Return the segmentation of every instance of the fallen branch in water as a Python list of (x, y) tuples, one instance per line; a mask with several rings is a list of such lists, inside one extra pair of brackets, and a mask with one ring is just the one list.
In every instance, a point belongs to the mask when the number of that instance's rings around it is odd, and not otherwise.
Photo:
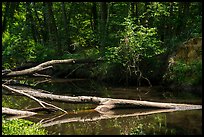
[(36, 97), (34, 97), (28, 93), (26, 93), (22, 90), (18, 90), (10, 87), (6, 85), (2, 84), (2, 88), (3, 88), (9, 91), (18, 93), (26, 96), (32, 99), (37, 102), (44, 108), (46, 108), (46, 106), (44, 105), (50, 106), (54, 108), (64, 112), (67, 113), (66, 111), (54, 105), (48, 103), (35, 98)]
[(2, 113), (5, 114), (17, 115), (24, 116), (29, 116), (37, 114), (37, 113), (29, 111), (26, 111), (13, 109), (2, 107)]
[(7, 87), (6, 89), (9, 90), (21, 90), (25, 93), (37, 98), (41, 98), (46, 99), (58, 101), (68, 102), (75, 103), (89, 103), (100, 104), (93, 110), (95, 110), (100, 113), (104, 113), (116, 108), (153, 108), (166, 109), (183, 110), (198, 109), (202, 109), (202, 105), (183, 104), (171, 103), (163, 103), (157, 102), (143, 101), (133, 100), (123, 99), (103, 98), (99, 97), (87, 96), (78, 96), (76, 97), (59, 95), (55, 95), (47, 93), (42, 93), (36, 90), (30, 88), (13, 86), (9, 88), (8, 87), (9, 86), (2, 85), (3, 88)]

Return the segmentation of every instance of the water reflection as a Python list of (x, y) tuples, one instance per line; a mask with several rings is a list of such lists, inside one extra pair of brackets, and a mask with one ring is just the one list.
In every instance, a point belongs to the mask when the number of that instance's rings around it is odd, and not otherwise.
[[(126, 117), (121, 117), (102, 119), (92, 120), (88, 121), (84, 120), (78, 120), (80, 119), (75, 117), (73, 118), (68, 118), (69, 121), (51, 126), (46, 127), (50, 132), (50, 134), (75, 135), (79, 135), (83, 134), (88, 135), (110, 134), (121, 135), (127, 135), (132, 134), (139, 135), (143, 134), (148, 135), (184, 135), (198, 135), (202, 134), (202, 127), (201, 120), (202, 122), (201, 115), (201, 110), (195, 110), (191, 111), (179, 112), (164, 113), (147, 115)], [(79, 117), (83, 119), (83, 116)], [(193, 120), (195, 122), (192, 122), (192, 118)], [(193, 118), (198, 117), (195, 119)], [(66, 119), (65, 116), (64, 119)], [(62, 117), (61, 120), (63, 119)]]

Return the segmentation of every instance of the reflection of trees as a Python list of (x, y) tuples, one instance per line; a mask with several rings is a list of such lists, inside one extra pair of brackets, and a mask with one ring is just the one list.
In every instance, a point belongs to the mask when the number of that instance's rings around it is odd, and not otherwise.
[[(57, 131), (58, 133), (67, 134), (65, 135), (72, 134), (91, 134), (95, 135), (102, 134), (116, 134), (114, 135), (120, 134), (127, 135), (131, 133), (135, 128), (135, 127), (139, 127), (138, 132), (145, 134), (148, 133), (152, 134), (151, 133), (155, 132), (155, 134), (161, 133), (165, 134), (165, 130), (166, 131), (170, 132), (166, 125), (164, 124), (166, 119), (165, 118), (165, 114), (162, 114), (158, 116), (152, 115), (150, 114), (161, 113), (161, 111), (150, 110), (142, 111), (141, 110), (137, 112), (133, 111), (126, 115), (124, 110), (120, 111), (122, 112), (117, 111), (116, 112), (109, 115), (100, 115), (100, 114), (93, 111), (94, 112), (89, 112), (81, 114), (72, 114), (64, 115), (55, 119), (42, 121), (43, 126), (48, 128), (51, 131)], [(59, 129), (58, 126), (63, 127)], [(63, 126), (60, 124), (64, 124)], [(148, 130), (145, 129), (148, 128)], [(158, 126), (161, 125), (160, 127)], [(155, 129), (158, 128), (160, 129)], [(57, 133), (52, 133), (55, 134)]]
[(137, 135), (140, 133), (142, 133), (148, 135), (176, 135), (201, 135), (202, 133), (202, 115), (201, 111), (196, 110), (192, 111), (188, 110), (190, 111), (184, 111), (186, 112), (179, 111), (172, 113), (158, 114), (154, 115), (150, 115), (143, 121), (139, 123), (143, 125), (139, 125), (135, 126), (129, 134)]
[[(82, 120), (78, 122), (78, 121), (66, 123), (63, 123), (63, 125), (59, 124), (47, 127), (45, 128), (49, 130), (54, 132), (50, 134), (56, 134), (60, 133), (65, 135), (79, 135), (83, 134), (84, 135), (88, 134), (95, 135), (100, 135), (104, 134), (113, 135), (118, 135), (124, 132), (128, 133), (129, 132), (131, 128), (129, 127), (135, 127), (133, 126), (141, 121), (139, 120), (141, 120), (147, 116), (141, 115), (143, 116), (135, 116), (125, 117), (111, 118), (107, 116), (106, 119), (101, 119), (90, 121), (86, 120), (82, 121)], [(100, 114), (95, 112), (87, 112), (86, 115), (83, 111), (84, 114), (76, 114), (82, 119), (84, 118), (91, 119), (91, 117), (100, 117)], [(74, 115), (69, 115), (69, 113), (66, 117), (65, 115), (64, 118), (61, 118), (62, 121), (67, 119), (68, 120), (77, 120), (74, 118)], [(65, 118), (68, 116), (73, 117), (71, 118)], [(60, 125), (60, 129), (59, 127)]]
[(170, 128), (167, 126), (167, 122), (166, 115), (164, 114), (157, 114), (156, 116), (152, 117), (150, 121), (152, 122), (144, 122), (143, 124), (139, 124), (129, 133), (132, 135), (174, 135), (176, 134), (176, 130), (172, 128)]

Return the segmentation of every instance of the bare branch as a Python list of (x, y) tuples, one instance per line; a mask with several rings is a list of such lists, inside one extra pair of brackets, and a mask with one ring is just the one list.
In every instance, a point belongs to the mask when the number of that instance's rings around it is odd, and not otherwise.
[(17, 71), (12, 71), (6, 74), (3, 75), (6, 76), (19, 76), (23, 75), (32, 74), (39, 71), (44, 70), (42, 69), (47, 69), (52, 67), (52, 65), (57, 64), (64, 64), (71, 63), (75, 63), (75, 59), (68, 59), (64, 60), (53, 60), (45, 62), (40, 64), (35, 67), (33, 67), (28, 69)]
[(64, 112), (66, 113), (68, 112), (58, 107), (53, 105), (40, 100), (39, 100), (31, 95), (27, 93), (24, 92), (24, 90), (20, 90), (14, 89), (6, 85), (2, 84), (2, 86), (3, 88), (8, 90), (11, 91), (16, 92), (20, 94), (22, 94), (34, 100), (39, 103), (42, 107), (46, 108), (46, 106), (42, 104), (45, 104), (49, 106), (51, 106)]
[(3, 84), (2, 85), (3, 88), (8, 90), (14, 92), (25, 95), (26, 96), (34, 100), (40, 104), (41, 106), (45, 108), (45, 107), (40, 100), (37, 99), (31, 95), (30, 95), (19, 90), (18, 90), (11, 88), (10, 87)]

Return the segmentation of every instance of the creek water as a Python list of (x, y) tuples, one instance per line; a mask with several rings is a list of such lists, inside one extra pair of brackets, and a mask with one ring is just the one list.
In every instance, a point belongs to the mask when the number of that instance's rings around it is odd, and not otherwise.
[[(191, 110), (157, 113), (152, 109), (118, 109), (110, 111), (110, 115), (103, 115), (93, 110), (98, 105), (94, 104), (71, 103), (50, 101), (49, 102), (68, 111), (66, 115), (59, 111), (50, 113), (48, 112), (41, 112), (38, 114), (31, 117), (23, 118), (35, 122), (40, 122), (48, 132), (51, 135), (202, 135), (202, 110)], [(76, 80), (72, 81), (68, 80), (54, 80), (49, 83), (40, 83), (36, 85), (36, 88), (47, 90), (54, 94), (57, 94), (73, 96), (92, 96), (105, 97), (140, 100), (163, 102), (183, 103), (192, 104), (202, 104), (202, 97), (198, 91), (181, 91), (171, 90), (161, 86), (151, 87), (128, 87), (110, 86), (88, 80)], [(16, 102), (14, 106), (15, 108), (26, 109), (40, 106), (35, 102), (25, 97), (3, 95), (1, 99), (9, 101)]]

